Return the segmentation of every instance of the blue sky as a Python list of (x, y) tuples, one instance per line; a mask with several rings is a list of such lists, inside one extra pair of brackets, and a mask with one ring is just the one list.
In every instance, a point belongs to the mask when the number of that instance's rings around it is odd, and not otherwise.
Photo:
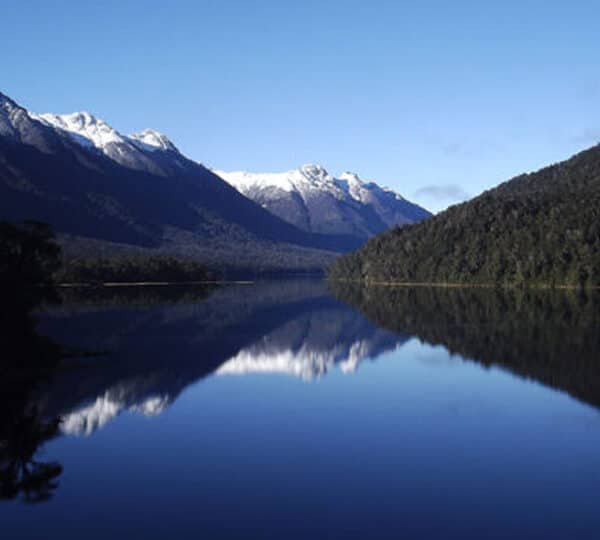
[(468, 195), (473, 195), (517, 174), (555, 162), (600, 141), (600, 1), (506, 0), (502, 2), (460, 1), (291, 1), (283, 0), (109, 1), (104, 2), (0, 0), (3, 28), (0, 38), (2, 65), (0, 90), (35, 112), (69, 112), (88, 109), (124, 133), (152, 127), (167, 134), (187, 156), (224, 170), (281, 171), (311, 162), (321, 163), (333, 174), (349, 170), (388, 186), (436, 211)]

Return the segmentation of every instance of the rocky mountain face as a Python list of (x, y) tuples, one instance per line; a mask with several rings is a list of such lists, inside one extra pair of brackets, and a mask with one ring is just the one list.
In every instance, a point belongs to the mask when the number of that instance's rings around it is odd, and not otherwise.
[(365, 182), (354, 173), (346, 172), (336, 177), (329, 174), (321, 165), (304, 165), (298, 169), (282, 173), (259, 173), (214, 171), (242, 193), (276, 215), (303, 230), (316, 233), (350, 235), (363, 240), (392, 227), (414, 223), (431, 216), (429, 212), (404, 198), (389, 188), (383, 188), (373, 182)]

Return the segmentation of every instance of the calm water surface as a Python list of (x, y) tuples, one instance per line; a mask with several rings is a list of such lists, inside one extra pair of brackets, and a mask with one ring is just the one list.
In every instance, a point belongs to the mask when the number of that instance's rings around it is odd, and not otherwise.
[[(212, 292), (175, 289), (66, 293), (62, 304), (39, 313), (37, 331), (85, 356), (68, 360), (71, 367), (31, 390), (22, 409), (28, 411), (0, 445), (4, 484), (11, 480), (5, 470), (38, 471), (37, 480), (13, 489), (11, 500), (0, 501), (3, 539), (78, 538), (478, 538), (600, 538), (600, 373), (599, 302), (594, 294), (385, 289), (328, 291), (322, 282), (296, 281), (222, 287)], [(46, 428), (60, 418), (56, 433)]]

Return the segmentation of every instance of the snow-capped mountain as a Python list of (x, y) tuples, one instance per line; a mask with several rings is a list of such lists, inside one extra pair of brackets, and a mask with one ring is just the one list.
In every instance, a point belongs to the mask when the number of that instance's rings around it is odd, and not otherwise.
[(88, 112), (77, 112), (69, 114), (60, 115), (48, 113), (42, 114), (30, 113), (28, 114), (33, 118), (41, 121), (58, 129), (68, 132), (73, 138), (77, 142), (104, 150), (110, 143), (126, 143), (125, 139), (114, 129), (100, 119), (97, 118)]
[(128, 136), (129, 140), (139, 148), (148, 151), (155, 151), (159, 150), (166, 151), (179, 152), (175, 145), (164, 135), (153, 129), (148, 128), (140, 132)]
[(165, 135), (150, 129), (126, 136), (95, 115), (85, 112), (60, 115), (32, 113), (0, 92), (0, 216), (9, 221), (36, 220), (49, 223), (60, 236), (64, 246), (79, 255), (84, 251), (95, 256), (100, 248), (106, 255), (117, 249), (148, 249), (200, 258), (216, 269), (248, 271), (314, 270), (326, 267), (337, 253), (357, 248), (360, 243), (353, 235), (319, 235), (300, 230), (248, 198), (200, 163), (183, 155)]
[(141, 132), (124, 136), (105, 122), (86, 111), (60, 115), (48, 113), (42, 114), (29, 113), (30, 116), (58, 129), (68, 132), (76, 142), (98, 148), (111, 157), (110, 148), (111, 144), (133, 145), (135, 148), (146, 151), (154, 151), (158, 150), (178, 152), (174, 144), (164, 135), (153, 129), (146, 129)]
[(0, 92), (0, 140), (4, 140), (9, 141), (14, 144), (20, 144), (32, 146), (41, 152), (47, 154), (59, 149), (61, 145), (56, 136), (55, 130), (48, 130), (27, 111), (5, 95)]
[(373, 182), (365, 182), (356, 173), (346, 172), (336, 177), (330, 174), (321, 166), (310, 164), (291, 171), (280, 173), (261, 173), (214, 171), (242, 193), (281, 218), (306, 231), (328, 234), (348, 234), (363, 238), (367, 238), (393, 226), (411, 224), (432, 215), (417, 205), (408, 201), (391, 189), (382, 187)]
[[(168, 177), (174, 164), (182, 168), (182, 160), (176, 157), (183, 158), (174, 144), (164, 135), (153, 129), (146, 129), (138, 133), (123, 135), (104, 121), (88, 112), (76, 112), (68, 114), (35, 113), (22, 108), (9, 98), (0, 93), (0, 136), (40, 148), (40, 142), (52, 141), (53, 137), (75, 143), (85, 149), (98, 152), (125, 167)], [(56, 140), (50, 147), (41, 148), (47, 151), (57, 148)], [(169, 153), (171, 158), (169, 163), (160, 153)]]
[(83, 146), (99, 151), (114, 161), (126, 167), (165, 176), (169, 174), (164, 166), (164, 162), (157, 162), (155, 152), (159, 151), (180, 154), (174, 144), (164, 135), (152, 129), (146, 129), (141, 132), (128, 135), (123, 135), (101, 119), (86, 111), (60, 115), (48, 113), (42, 114), (29, 113), (30, 117), (43, 123), (67, 135), (75, 142)]

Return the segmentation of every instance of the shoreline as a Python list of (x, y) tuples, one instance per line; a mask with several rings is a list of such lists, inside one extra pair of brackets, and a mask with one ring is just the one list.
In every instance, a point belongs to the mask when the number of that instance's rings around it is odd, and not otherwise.
[(600, 286), (560, 285), (526, 284), (508, 284), (486, 283), (457, 283), (435, 282), (406, 282), (384, 281), (347, 280), (341, 279), (327, 279), (328, 282), (335, 283), (342, 283), (365, 286), (407, 287), (422, 287), (445, 288), (473, 288), (496, 289), (519, 289), (523, 290), (532, 289), (557, 290), (600, 290)]
[[(381, 287), (402, 287), (406, 288), (415, 287), (423, 288), (427, 287), (436, 288), (470, 288), (493, 289), (515, 289), (570, 290), (600, 290), (600, 286), (586, 286), (562, 284), (558, 285), (536, 284), (509, 284), (487, 283), (463, 283), (441, 282), (408, 282), (386, 281), (376, 281), (333, 279), (322, 277), (323, 281), (331, 283), (349, 284), (364, 287), (376, 286)], [(125, 282), (74, 283), (59, 283), (51, 286), (58, 289), (81, 288), (109, 288), (132, 287), (161, 287), (194, 286), (243, 285), (252, 285), (261, 280), (209, 280), (207, 281), (193, 281), (179, 282), (157, 281)], [(286, 281), (285, 277), (282, 281)]]
[(208, 281), (193, 281), (179, 282), (157, 281), (127, 282), (110, 282), (88, 283), (59, 283), (52, 286), (58, 288), (100, 288), (137, 287), (154, 287), (177, 286), (190, 286), (213, 285), (225, 285), (229, 284), (242, 285), (247, 285), (254, 284), (256, 281), (246, 280), (212, 280)]

